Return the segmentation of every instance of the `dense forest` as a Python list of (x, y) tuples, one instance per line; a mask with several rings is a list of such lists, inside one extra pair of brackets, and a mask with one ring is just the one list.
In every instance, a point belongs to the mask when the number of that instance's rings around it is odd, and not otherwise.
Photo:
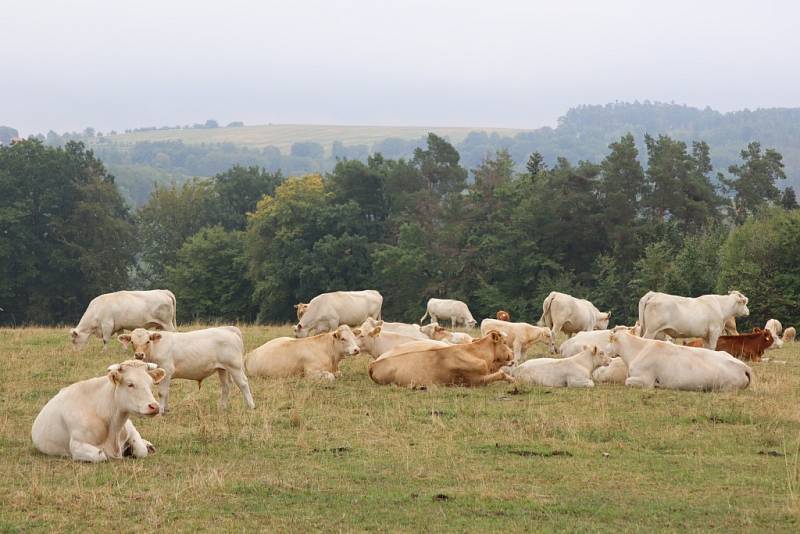
[[(646, 152), (645, 134), (663, 134), (687, 143), (697, 139), (703, 139), (711, 149), (711, 162), (715, 168), (724, 170), (738, 161), (740, 149), (755, 140), (782, 153), (789, 186), (800, 187), (800, 109), (766, 109), (726, 113), (674, 104), (638, 102), (583, 106), (569, 110), (558, 122), (556, 128), (542, 128), (510, 137), (476, 131), (454, 145), (461, 157), (461, 165), (473, 170), (487, 157), (499, 150), (507, 150), (520, 173), (530, 153), (539, 152), (549, 166), (555, 165), (560, 156), (572, 162), (603, 160), (609, 144), (629, 132), (633, 134), (640, 154)], [(127, 201), (137, 208), (147, 201), (154, 184), (181, 184), (195, 177), (212, 177), (235, 165), (258, 166), (272, 172), (280, 170), (286, 175), (331, 172), (340, 159), (356, 160), (366, 163), (369, 156), (378, 153), (389, 159), (412, 158), (416, 149), (425, 147), (426, 138), (412, 139), (388, 138), (369, 146), (363, 144), (347, 145), (338, 141), (328, 148), (316, 142), (297, 142), (286, 153), (273, 146), (250, 148), (228, 143), (186, 144), (180, 141), (138, 142), (128, 147), (113, 142), (113, 137), (88, 128), (82, 132), (58, 134), (52, 131), (38, 137), (51, 146), (62, 146), (69, 141), (84, 141), (116, 177), (117, 184)], [(216, 121), (209, 120), (185, 128), (204, 129), (221, 127)], [(241, 121), (226, 125), (229, 129), (241, 126)], [(157, 130), (150, 126), (139, 131)]]
[(737, 160), (726, 169), (715, 168), (709, 144), (699, 140), (687, 143), (666, 135), (637, 137), (627, 132), (609, 144), (600, 159), (573, 161), (561, 156), (551, 164), (539, 151), (526, 155), (521, 168), (508, 149), (498, 149), (474, 167), (465, 166), (456, 147), (432, 133), (407, 159), (373, 153), (364, 161), (341, 158), (330, 172), (293, 175), (256, 166), (235, 165), (209, 178), (158, 186), (139, 209), (130, 210), (105, 165), (79, 141), (55, 147), (33, 138), (0, 149), (0, 309), (0, 324), (75, 323), (93, 295), (123, 288), (170, 288), (177, 294), (179, 320), (284, 322), (293, 319), (293, 305), (326, 290), (376, 288), (385, 295), (384, 317), (412, 322), (420, 317), (429, 296), (466, 300), (477, 318), (492, 316), (499, 307), (510, 311), (514, 319), (535, 322), (547, 293), (555, 289), (591, 299), (602, 309), (612, 311), (614, 324), (633, 323), (639, 296), (651, 289), (689, 296), (739, 289), (750, 297), (751, 326), (774, 316), (791, 325), (800, 319), (799, 211), (792, 187), (786, 187), (782, 154), (755, 141), (740, 146)]

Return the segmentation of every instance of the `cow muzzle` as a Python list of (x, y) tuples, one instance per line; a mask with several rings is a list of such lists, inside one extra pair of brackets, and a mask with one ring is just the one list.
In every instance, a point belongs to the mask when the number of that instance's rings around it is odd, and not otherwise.
[(145, 353), (143, 352), (136, 352), (135, 351), (134, 356), (137, 360), (144, 360), (145, 357)]

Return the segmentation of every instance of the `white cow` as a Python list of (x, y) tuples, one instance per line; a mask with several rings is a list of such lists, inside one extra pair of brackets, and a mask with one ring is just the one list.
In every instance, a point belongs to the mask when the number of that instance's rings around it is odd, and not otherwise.
[[(606, 347), (609, 333), (613, 331), (626, 330), (637, 336), (640, 332), (638, 326), (630, 327), (619, 325), (610, 330), (599, 330), (579, 332), (572, 337), (561, 344), (559, 351), (562, 357), (570, 357), (582, 351), (584, 345), (593, 345), (597, 346), (602, 350)], [(615, 356), (613, 354), (609, 354), (610, 358)]]
[(751, 368), (726, 352), (678, 345), (656, 340), (641, 338), (624, 331), (610, 333), (607, 354), (619, 354), (628, 367), (628, 377), (624, 383), (628, 386), (637, 386), (700, 391), (742, 389), (748, 387), (753, 376)]
[(151, 391), (152, 385), (161, 382), (166, 372), (152, 364), (131, 360), (109, 366), (107, 375), (77, 382), (60, 390), (41, 410), (33, 423), (31, 435), (34, 446), (41, 452), (48, 455), (69, 456), (78, 461), (98, 462), (130, 455), (141, 458), (156, 451), (151, 443), (143, 439), (130, 420), (130, 416), (156, 416), (159, 412), (159, 406)]
[(537, 324), (551, 328), (550, 351), (556, 353), (555, 339), (558, 333), (562, 331), (569, 336), (582, 331), (602, 330), (608, 327), (611, 312), (601, 312), (589, 301), (585, 299), (579, 299), (560, 292), (551, 292), (543, 302), (543, 313)]
[(265, 376), (277, 378), (300, 376), (315, 379), (333, 380), (338, 372), (338, 364), (347, 355), (353, 356), (359, 354), (360, 350), (353, 332), (347, 325), (342, 325), (333, 331), (302, 339), (282, 337), (271, 340), (246, 355), (245, 364), (249, 376)]
[(458, 300), (430, 298), (427, 304), (426, 311), (420, 320), (420, 324), (423, 323), (426, 317), (430, 316), (431, 322), (439, 322), (439, 319), (450, 319), (453, 329), (459, 324), (463, 324), (468, 327), (474, 327), (477, 323), (465, 303)]
[(441, 341), (451, 345), (456, 344), (470, 343), (475, 340), (468, 334), (461, 332), (456, 332), (450, 331), (441, 326), (436, 322), (432, 322), (423, 327), (420, 327), (420, 331), (431, 340)]
[(684, 297), (655, 292), (648, 292), (639, 300), (639, 320), (642, 330), (642, 337), (649, 339), (664, 339), (665, 335), (675, 338), (688, 338), (695, 337), (703, 339), (705, 348), (714, 349), (721, 333), (726, 318), (750, 315), (747, 306), (748, 299), (738, 291), (732, 291), (727, 295), (705, 295), (695, 298)]
[[(420, 341), (420, 337), (414, 337), (390, 331), (384, 330), (383, 326), (379, 325), (369, 329), (362, 328), (354, 330), (356, 340), (361, 351), (368, 353), (374, 358), (378, 358), (383, 354), (401, 345), (411, 342)], [(429, 340), (424, 335), (422, 340)]]
[(294, 328), (295, 337), (302, 338), (321, 333), (335, 330), (341, 325), (347, 325), (351, 327), (359, 327), (367, 318), (380, 319), (383, 298), (379, 292), (374, 290), (365, 290), (363, 291), (340, 291), (320, 294), (311, 300), (298, 323)]
[(363, 331), (371, 331), (380, 325), (382, 332), (386, 333), (390, 332), (417, 339), (424, 340), (430, 338), (421, 331), (421, 327), (416, 324), (411, 324), (395, 322), (388, 322), (380, 320), (376, 320), (370, 317), (365, 320), (359, 328)]
[(70, 333), (73, 345), (79, 348), (83, 348), (92, 334), (103, 340), (103, 350), (107, 350), (107, 345), (112, 335), (126, 329), (131, 330), (138, 328), (154, 328), (170, 331), (176, 331), (176, 298), (170, 290), (152, 290), (148, 291), (121, 291), (104, 294), (94, 298), (89, 304), (78, 325)]
[(624, 360), (620, 357), (613, 357), (608, 365), (599, 367), (593, 371), (592, 376), (593, 380), (597, 383), (608, 383), (624, 385), (628, 375), (628, 368)]
[(763, 329), (768, 330), (772, 333), (773, 343), (767, 349), (772, 349), (781, 348), (783, 345), (783, 341), (780, 336), (783, 331), (783, 327), (779, 320), (773, 319), (769, 319)]
[(594, 370), (610, 363), (611, 359), (595, 346), (585, 346), (581, 352), (568, 358), (533, 358), (510, 370), (511, 375), (519, 381), (549, 387), (595, 387), (591, 377)]
[(525, 355), (531, 346), (538, 342), (549, 344), (551, 339), (551, 331), (547, 328), (539, 326), (535, 326), (524, 322), (510, 322), (488, 318), (481, 321), (481, 334), (485, 335), (492, 330), (496, 330), (505, 335), (504, 340), (507, 345), (511, 348), (514, 354), (514, 361), (519, 362), (520, 358)]
[(226, 409), (229, 392), (229, 385), (231, 380), (240, 388), (248, 407), (252, 409), (255, 405), (243, 367), (244, 347), (241, 331), (237, 327), (223, 326), (187, 332), (154, 332), (139, 328), (128, 334), (119, 335), (118, 340), (127, 348), (131, 343), (136, 359), (155, 363), (166, 372), (166, 377), (159, 384), (160, 403), (161, 411), (165, 413), (168, 409), (169, 386), (173, 378), (193, 380), (200, 382), (215, 372), (219, 375), (221, 386), (221, 406)]

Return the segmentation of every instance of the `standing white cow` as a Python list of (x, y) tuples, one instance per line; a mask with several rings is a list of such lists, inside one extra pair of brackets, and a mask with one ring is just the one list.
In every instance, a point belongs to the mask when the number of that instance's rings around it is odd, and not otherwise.
[(705, 295), (694, 298), (678, 296), (655, 292), (648, 292), (639, 301), (639, 320), (643, 338), (663, 340), (667, 335), (676, 338), (688, 338), (695, 337), (704, 339), (704, 348), (715, 349), (725, 321), (729, 317), (749, 316), (749, 311), (747, 307), (748, 299), (738, 291), (732, 291), (727, 295)]
[(459, 324), (463, 324), (468, 327), (473, 327), (477, 325), (477, 321), (473, 317), (470, 311), (465, 303), (459, 300), (430, 298), (427, 304), (426, 311), (420, 320), (420, 325), (429, 316), (432, 323), (439, 322), (439, 319), (450, 319), (453, 329)]
[(766, 330), (770, 330), (773, 338), (773, 342), (768, 349), (774, 349), (783, 347), (783, 341), (780, 336), (783, 331), (783, 327), (779, 320), (773, 319), (769, 319), (766, 324), (764, 328)]
[(321, 294), (313, 298), (309, 303), (298, 323), (294, 328), (295, 337), (302, 338), (317, 334), (335, 330), (341, 325), (347, 325), (351, 327), (359, 327), (367, 318), (380, 319), (383, 297), (377, 290), (364, 290), (362, 291), (340, 291)]
[(112, 335), (125, 329), (130, 330), (137, 328), (154, 328), (170, 331), (176, 331), (176, 296), (169, 290), (152, 290), (148, 291), (121, 291), (100, 295), (91, 301), (76, 328), (72, 329), (70, 333), (73, 345), (79, 348), (84, 348), (91, 334), (103, 339), (103, 350), (107, 350), (107, 345)]
[(726, 352), (678, 345), (663, 341), (641, 338), (620, 330), (609, 335), (609, 344), (605, 350), (607, 354), (618, 354), (624, 361), (628, 368), (628, 377), (624, 383), (628, 386), (703, 391), (741, 389), (748, 387), (753, 376), (751, 368)]
[(41, 452), (48, 455), (69, 456), (78, 461), (99, 462), (128, 455), (141, 458), (156, 451), (151, 443), (143, 439), (130, 420), (130, 416), (156, 416), (159, 412), (159, 407), (151, 391), (152, 385), (161, 382), (166, 372), (152, 364), (131, 360), (109, 366), (107, 375), (77, 382), (60, 390), (41, 410), (33, 423), (31, 435), (34, 446)]
[(601, 312), (589, 301), (585, 299), (579, 299), (560, 292), (551, 292), (543, 302), (543, 313), (537, 324), (551, 328), (550, 351), (556, 353), (555, 339), (558, 333), (562, 331), (569, 336), (582, 331), (602, 330), (607, 329), (611, 312)]
[(166, 372), (166, 376), (159, 384), (161, 412), (167, 412), (169, 387), (172, 378), (195, 380), (200, 382), (217, 371), (221, 385), (221, 406), (226, 409), (229, 392), (229, 384), (231, 380), (239, 387), (249, 408), (255, 408), (254, 402), (244, 370), (244, 345), (241, 332), (237, 327), (223, 326), (187, 332), (154, 332), (139, 328), (128, 334), (119, 335), (118, 340), (127, 348), (131, 343), (136, 359), (155, 363)]
[(482, 337), (492, 330), (496, 330), (504, 334), (504, 342), (512, 349), (514, 356), (514, 361), (519, 362), (520, 358), (525, 355), (531, 346), (538, 342), (546, 343), (549, 345), (551, 338), (551, 331), (547, 328), (533, 325), (523, 322), (510, 322), (488, 318), (481, 321), (481, 331)]

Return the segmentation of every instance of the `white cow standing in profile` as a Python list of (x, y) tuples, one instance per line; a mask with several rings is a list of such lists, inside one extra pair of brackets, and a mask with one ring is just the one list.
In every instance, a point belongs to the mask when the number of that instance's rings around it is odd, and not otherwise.
[(79, 323), (70, 333), (73, 346), (84, 349), (90, 336), (95, 335), (103, 340), (103, 350), (107, 350), (108, 342), (113, 335), (123, 330), (132, 330), (138, 328), (152, 328), (176, 332), (176, 297), (170, 290), (151, 290), (149, 291), (120, 291), (100, 295), (90, 302)]
[(130, 415), (153, 417), (161, 412), (151, 390), (152, 384), (157, 384), (165, 377), (165, 371), (155, 365), (133, 360), (109, 366), (107, 375), (77, 382), (60, 390), (42, 409), (33, 423), (31, 435), (34, 446), (41, 452), (48, 455), (69, 456), (76, 461), (99, 462), (128, 455), (141, 458), (156, 451), (151, 443), (143, 439), (130, 420)]
[(553, 291), (543, 300), (543, 313), (537, 324), (551, 328), (550, 351), (556, 353), (555, 339), (558, 333), (562, 331), (569, 336), (584, 331), (603, 330), (608, 327), (611, 312), (601, 312), (588, 300), (576, 298), (566, 294)]
[(447, 319), (451, 321), (451, 325), (454, 329), (459, 323), (471, 328), (476, 326), (477, 322), (473, 317), (467, 305), (463, 302), (458, 300), (430, 298), (427, 304), (425, 313), (420, 320), (421, 325), (429, 315), (432, 323), (437, 323), (442, 319)]
[(372, 290), (362, 291), (340, 291), (320, 294), (312, 299), (308, 304), (298, 323), (294, 326), (294, 334), (296, 338), (302, 338), (336, 330), (341, 325), (346, 325), (352, 327), (358, 327), (369, 318), (380, 320), (383, 297), (378, 291)]

